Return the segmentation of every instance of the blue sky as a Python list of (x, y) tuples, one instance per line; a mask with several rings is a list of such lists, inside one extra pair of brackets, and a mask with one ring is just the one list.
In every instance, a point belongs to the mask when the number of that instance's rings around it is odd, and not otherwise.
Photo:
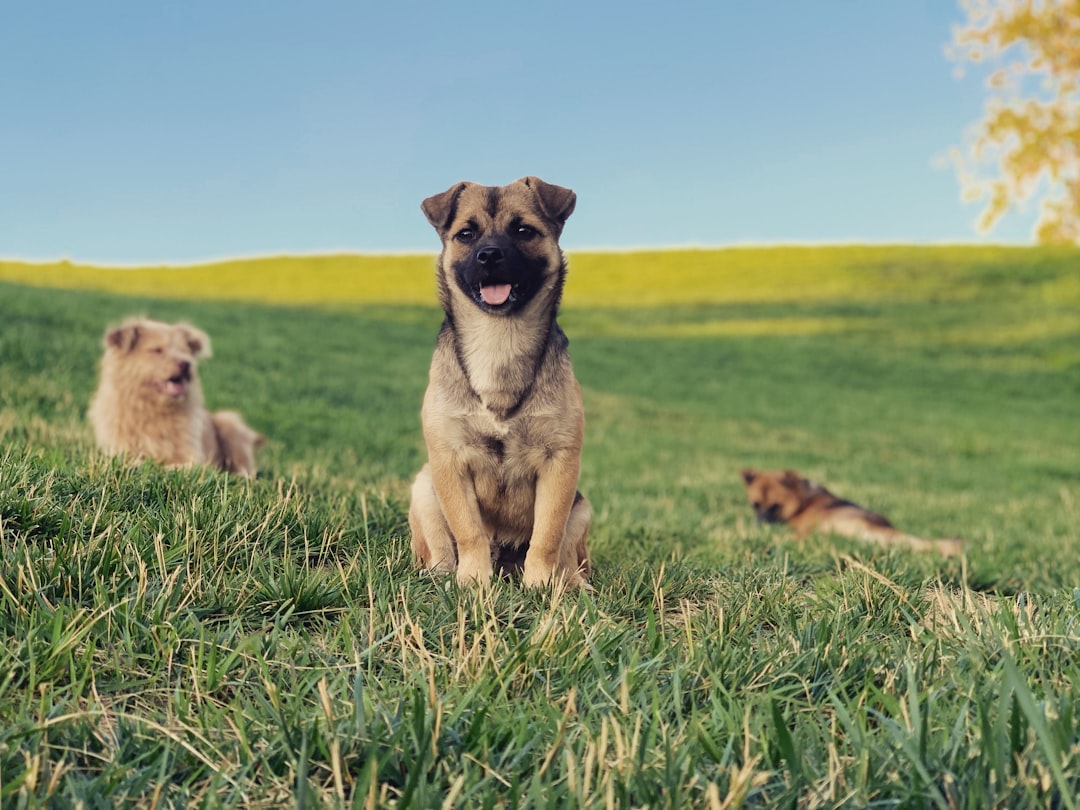
[[(418, 208), (421, 200), (461, 179), (499, 185), (529, 174), (576, 189), (579, 204), (562, 237), (567, 249), (809, 242), (974, 242), (977, 207), (961, 203), (957, 178), (944, 158), (981, 114), (985, 91), (977, 74), (958, 80), (943, 51), (962, 12), (952, 0), (758, 0), (652, 3), (577, 0), (477, 2), (208, 0), (113, 2), (0, 1), (0, 257), (115, 263), (184, 263), (219, 257), (338, 251), (436, 251), (438, 240)], [(1008, 217), (989, 238), (998, 242), (1030, 242), (1032, 215)]]

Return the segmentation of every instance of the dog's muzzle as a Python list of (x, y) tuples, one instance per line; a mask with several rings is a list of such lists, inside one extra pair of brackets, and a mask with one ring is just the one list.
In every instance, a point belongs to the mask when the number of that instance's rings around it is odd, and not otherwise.
[(768, 506), (755, 506), (755, 513), (759, 522), (766, 523), (775, 523), (782, 522), (780, 516), (780, 504), (773, 504)]
[(192, 378), (192, 364), (188, 361), (180, 361), (177, 365), (177, 369), (176, 373), (167, 379), (164, 384), (163, 389), (166, 394), (174, 399), (178, 399), (184, 396), (187, 384), (191, 382)]
[(489, 245), (478, 248), (473, 258), (478, 269), (478, 280), (476, 292), (483, 303), (492, 308), (500, 307), (514, 300), (514, 286), (505, 275), (506, 254), (500, 246)]

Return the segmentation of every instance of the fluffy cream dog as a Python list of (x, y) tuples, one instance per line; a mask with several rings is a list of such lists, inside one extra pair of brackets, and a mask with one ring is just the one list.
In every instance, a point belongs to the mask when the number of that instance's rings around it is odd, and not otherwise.
[(130, 318), (106, 332), (99, 384), (88, 413), (99, 447), (109, 455), (125, 454), (137, 459), (151, 459), (169, 467), (207, 465), (253, 479), (256, 473), (255, 449), (266, 440), (248, 426), (237, 412), (225, 411), (210, 413), (205, 409), (202, 388), (197, 373), (197, 359), (211, 356), (210, 338), (202, 331), (188, 324), (168, 324), (143, 318)]

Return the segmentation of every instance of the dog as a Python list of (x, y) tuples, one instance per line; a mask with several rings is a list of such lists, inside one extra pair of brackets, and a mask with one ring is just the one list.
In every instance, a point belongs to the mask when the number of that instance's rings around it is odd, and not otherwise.
[(488, 187), (464, 181), (422, 201), (422, 210), (441, 238), (442, 248), (436, 267), (438, 299), (445, 315), (433, 355), (420, 418), (429, 459), (413, 482), (409, 514), (413, 553), (422, 568), (455, 572), (459, 584), (488, 583), (496, 569), (503, 576), (520, 573), (524, 587), (533, 588), (561, 579), (567, 586), (588, 588), (591, 565), (587, 545), (592, 508), (577, 489), (584, 432), (584, 409), (580, 386), (573, 373), (566, 337), (556, 319), (568, 267), (557, 240), (577, 201), (574, 191), (527, 176), (506, 186)]
[(747, 493), (758, 520), (767, 523), (785, 523), (792, 527), (798, 537), (805, 537), (815, 532), (828, 533), (883, 545), (896, 545), (919, 551), (933, 551), (945, 556), (956, 556), (963, 552), (962, 541), (954, 539), (926, 539), (907, 534), (897, 529), (883, 516), (836, 496), (824, 487), (808, 480), (794, 470), (763, 471), (747, 468), (740, 471)]
[(99, 384), (87, 413), (99, 448), (110, 456), (124, 454), (136, 460), (154, 460), (169, 468), (203, 465), (254, 479), (256, 474), (255, 451), (266, 439), (247, 425), (236, 411), (207, 412), (203, 406), (203, 393), (197, 370), (197, 360), (211, 356), (210, 340), (204, 332), (188, 324), (169, 324), (142, 318), (131, 318), (105, 332)]

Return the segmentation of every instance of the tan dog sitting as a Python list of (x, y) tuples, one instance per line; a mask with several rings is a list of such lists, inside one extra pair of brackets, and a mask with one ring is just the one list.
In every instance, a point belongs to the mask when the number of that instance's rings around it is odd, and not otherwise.
[(255, 449), (266, 440), (246, 424), (238, 413), (226, 411), (208, 413), (203, 406), (203, 394), (197, 371), (197, 359), (211, 356), (210, 340), (203, 331), (186, 324), (169, 324), (141, 318), (131, 318), (106, 332), (99, 384), (88, 413), (99, 447), (109, 455), (126, 454), (136, 459), (151, 459), (169, 467), (205, 465), (252, 478), (256, 475)]
[(556, 319), (568, 268), (558, 240), (577, 200), (574, 191), (528, 176), (505, 186), (494, 187), (462, 182), (423, 201), (422, 210), (441, 237), (442, 249), (437, 265), (437, 290), (445, 316), (433, 356), (420, 419), (429, 457), (413, 484), (409, 515), (414, 554), (424, 568), (455, 572), (459, 584), (487, 583), (494, 574), (520, 574), (525, 587), (541, 587), (553, 581), (587, 589), (591, 568), (587, 540), (591, 519), (590, 504), (578, 489), (585, 419), (581, 388), (573, 373), (567, 339)]
[(927, 539), (907, 534), (897, 529), (883, 516), (836, 496), (824, 487), (805, 478), (794, 470), (762, 471), (746, 468), (741, 474), (750, 502), (759, 521), (770, 523), (787, 523), (800, 538), (815, 533), (833, 534), (883, 545), (898, 545), (918, 551), (934, 551), (946, 556), (959, 555), (963, 549), (962, 541), (954, 539)]

